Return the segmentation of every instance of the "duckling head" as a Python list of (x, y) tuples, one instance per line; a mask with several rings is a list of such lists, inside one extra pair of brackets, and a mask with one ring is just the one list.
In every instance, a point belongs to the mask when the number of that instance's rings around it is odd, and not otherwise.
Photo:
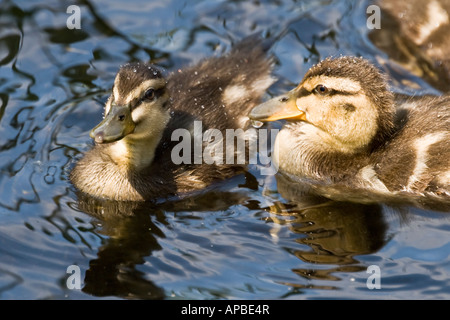
[(272, 121), (286, 118), (294, 128), (297, 121), (302, 123), (301, 130), (297, 130), (307, 139), (328, 150), (349, 153), (354, 153), (370, 151), (385, 141), (386, 136), (390, 135), (394, 126), (394, 116), (395, 112), (393, 95), (388, 89), (386, 80), (377, 68), (362, 58), (348, 57), (328, 58), (308, 70), (300, 84), (294, 89), (287, 93), (272, 99), (254, 108), (249, 115), (252, 120), (265, 121)]
[(138, 169), (147, 166), (153, 159), (155, 150), (162, 136), (163, 131), (170, 119), (170, 113), (168, 109), (169, 94), (166, 89), (166, 81), (159, 70), (150, 65), (139, 63), (129, 63), (121, 67), (115, 79), (111, 94), (105, 105), (103, 121), (91, 130), (90, 135), (97, 144), (107, 144), (110, 155), (116, 163), (132, 166)]

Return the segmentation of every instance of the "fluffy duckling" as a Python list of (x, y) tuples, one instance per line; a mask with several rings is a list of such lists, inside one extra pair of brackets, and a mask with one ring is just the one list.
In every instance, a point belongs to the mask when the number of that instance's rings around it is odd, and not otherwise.
[(386, 80), (379, 70), (365, 59), (350, 57), (342, 57), (333, 59), (329, 58), (311, 68), (297, 87), (288, 93), (274, 98), (254, 108), (249, 115), (251, 119), (261, 121), (288, 120), (276, 138), (272, 159), (280, 172), (298, 181), (308, 182), (319, 187), (326, 186), (355, 190), (385, 195), (409, 194), (414, 195), (429, 195), (449, 199), (450, 195), (450, 96), (432, 96), (410, 97), (395, 94), (389, 91)]
[(75, 166), (70, 175), (71, 181), (79, 191), (97, 198), (124, 201), (142, 201), (200, 190), (217, 181), (233, 176), (242, 170), (242, 165), (208, 164), (203, 161), (199, 164), (193, 160), (195, 143), (192, 143), (191, 162), (177, 164), (172, 158), (172, 149), (180, 143), (181, 138), (173, 140), (172, 133), (177, 129), (186, 129), (192, 134), (190, 139), (194, 139), (194, 121), (200, 121), (203, 132), (211, 128), (219, 130), (244, 128), (248, 119), (247, 115), (250, 109), (260, 102), (261, 97), (273, 82), (271, 75), (272, 59), (265, 54), (268, 48), (258, 37), (249, 37), (232, 49), (227, 55), (207, 59), (194, 66), (172, 73), (166, 80), (156, 66), (139, 63), (130, 63), (121, 67), (115, 79), (111, 94), (105, 105), (104, 120), (89, 133), (96, 143)]

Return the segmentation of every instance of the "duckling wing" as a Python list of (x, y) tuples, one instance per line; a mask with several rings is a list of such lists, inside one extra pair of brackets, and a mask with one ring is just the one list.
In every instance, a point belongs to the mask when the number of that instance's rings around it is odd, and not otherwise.
[(403, 116), (399, 119), (399, 128), (397, 132), (383, 151), (383, 156), (377, 166), (380, 177), (389, 189), (399, 189), (414, 193), (424, 193), (429, 192), (450, 194), (450, 96), (437, 97), (433, 96), (414, 97), (403, 101), (398, 110)]

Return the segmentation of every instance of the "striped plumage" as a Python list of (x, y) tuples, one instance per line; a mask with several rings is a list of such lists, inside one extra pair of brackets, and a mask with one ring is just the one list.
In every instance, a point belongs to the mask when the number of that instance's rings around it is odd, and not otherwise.
[(326, 59), (310, 69), (296, 88), (284, 95), (276, 97), (258, 106), (251, 111), (250, 118), (261, 121), (269, 121), (283, 119), (289, 120), (278, 134), (276, 139), (273, 158), (280, 172), (295, 179), (310, 183), (320, 189), (328, 189), (325, 193), (332, 189), (339, 193), (338, 189), (369, 191), (381, 195), (395, 195), (430, 196), (450, 200), (450, 96), (425, 96), (411, 97), (395, 94), (389, 91), (386, 80), (377, 68), (362, 58), (342, 57), (334, 59)]

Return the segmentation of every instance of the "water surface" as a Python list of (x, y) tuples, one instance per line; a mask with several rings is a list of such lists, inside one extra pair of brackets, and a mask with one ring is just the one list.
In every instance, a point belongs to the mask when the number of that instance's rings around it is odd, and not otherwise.
[[(92, 146), (88, 131), (102, 119), (102, 108), (119, 65), (136, 60), (151, 61), (169, 72), (207, 57), (225, 52), (238, 40), (257, 31), (270, 38), (279, 35), (272, 51), (277, 61), (275, 71), (278, 81), (271, 87), (268, 96), (292, 89), (311, 65), (330, 55), (362, 55), (379, 65), (391, 78), (394, 91), (410, 93), (440, 93), (432, 85), (394, 62), (370, 40), (366, 20), (367, 1), (150, 1), (76, 1), (81, 10), (81, 29), (67, 29), (69, 1), (7, 1), (0, 4), (0, 299), (99, 299), (103, 298), (190, 299), (450, 299), (450, 221), (447, 209), (427, 209), (403, 205), (393, 206), (382, 203), (368, 205), (302, 196), (293, 201), (285, 195), (286, 186), (275, 177), (262, 175), (256, 166), (249, 167), (248, 173), (225, 182), (213, 190), (188, 199), (158, 204), (93, 203), (78, 197), (68, 180), (68, 172), (78, 157)], [(381, 289), (369, 289), (367, 268), (375, 264), (381, 271)], [(81, 289), (69, 289), (67, 267), (77, 265), (81, 272)]]

